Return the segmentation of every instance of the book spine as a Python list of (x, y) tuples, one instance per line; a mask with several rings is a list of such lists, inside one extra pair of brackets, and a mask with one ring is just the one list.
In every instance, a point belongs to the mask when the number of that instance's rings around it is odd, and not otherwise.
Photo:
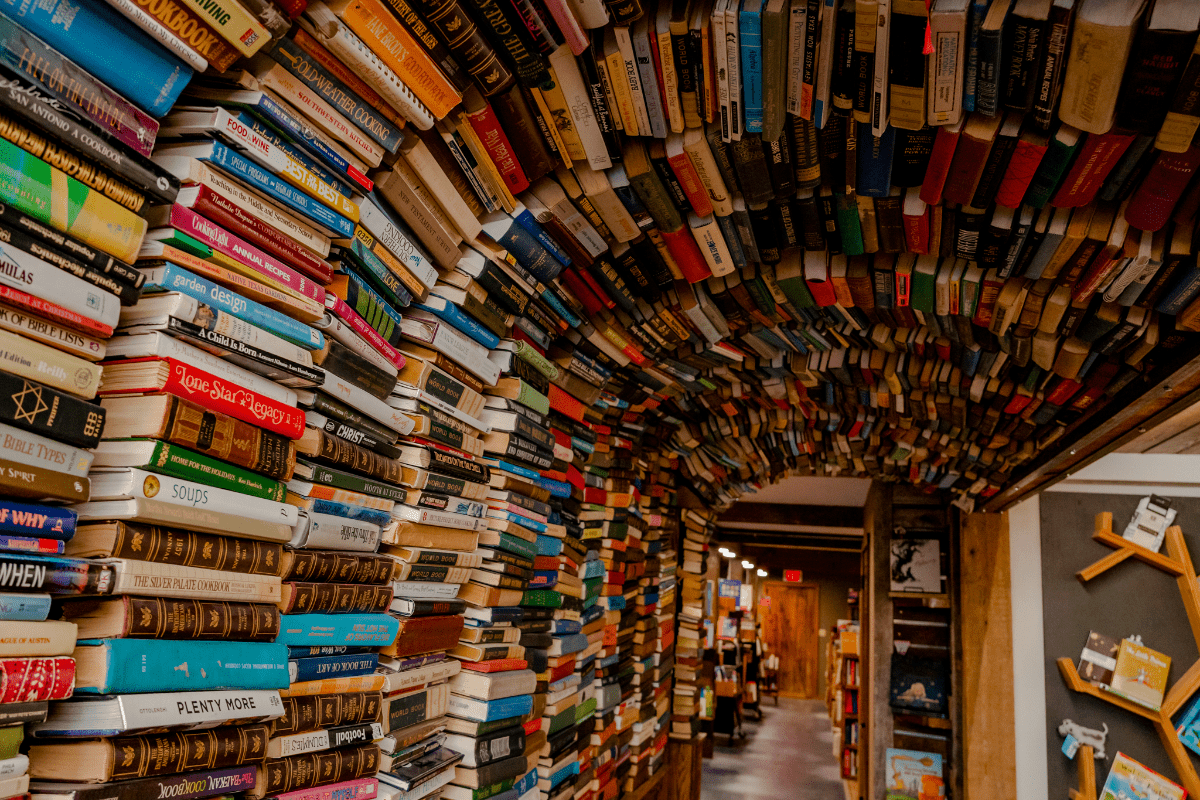
[[(68, 540), (73, 536), (78, 516), (72, 510), (39, 505), (0, 500), (0, 532), (10, 533), (35, 538), (48, 538)], [(9, 588), (15, 584), (5, 582), (0, 573), (0, 587)], [(0, 570), (5, 565), (0, 564)]]
[(144, 736), (122, 737), (105, 740), (109, 753), (108, 759), (113, 765), (110, 777), (114, 781), (193, 771), (201, 769), (219, 770), (264, 760), (269, 726), (260, 724), (185, 733), (164, 733)]
[[(235, 573), (211, 573), (207, 570), (195, 570), (140, 561), (122, 561), (114, 563), (114, 592), (132, 595), (223, 600), (231, 599), (250, 603), (261, 602), (275, 602), (279, 595), (279, 583), (272, 578)], [(206, 491), (220, 491), (211, 488)]]
[[(131, 638), (217, 640), (234, 639), (241, 641), (272, 642), (280, 629), (280, 614), (272, 605), (223, 601), (217, 602), (188, 599), (149, 598), (125, 596), (115, 601), (124, 604), (125, 627), (121, 637)], [(122, 777), (144, 777), (144, 775), (130, 775)], [(70, 605), (66, 614), (70, 617)], [(215, 766), (209, 764), (195, 766)]]
[(283, 715), (270, 723), (272, 736), (276, 737), (324, 729), (377, 722), (381, 719), (382, 696), (377, 692), (353, 692), (347, 693), (287, 697), (282, 699)]
[(171, 442), (221, 459), (280, 480), (286, 480), (290, 477), (295, 461), (294, 445), (287, 437), (264, 430), (223, 414), (215, 414), (201, 405), (173, 396), (161, 430), (163, 438)]
[(150, 157), (159, 126), (157, 122), (71, 60), (7, 17), (0, 19), (0, 61), (9, 69), (32, 80), (55, 99), (140, 155)]
[[(278, 716), (282, 710), (278, 689), (287, 686), (287, 646), (269, 643), (107, 639), (92, 645), (106, 648), (107, 673), (97, 687), (77, 687), (77, 692), (114, 694), (139, 693), (144, 701), (159, 700), (156, 704), (126, 710), (126, 729), (154, 729), (166, 727), (193, 726), (234, 720), (251, 722)], [(175, 692), (211, 690), (207, 699), (214, 701), (203, 706), (180, 700)], [(238, 690), (218, 691), (219, 687), (231, 685), (246, 687)], [(186, 659), (190, 669), (186, 672), (175, 668)], [(44, 735), (55, 735), (57, 728), (46, 728)]]
[[(414, 296), (422, 296), (426, 289), (432, 288), (437, 278), (437, 270), (412, 233), (379, 208), (369, 197), (360, 207), (361, 219), (361, 228), (377, 239), (391, 253), (402, 262), (419, 284), (413, 291)], [(363, 238), (358, 231), (354, 231), (357, 238)]]
[(289, 663), (289, 677), (292, 683), (318, 679), (373, 674), (378, 664), (378, 655), (374, 653), (368, 654), (349, 654), (294, 658)]
[[(49, 470), (80, 478), (86, 476), (93, 459), (92, 454), (88, 451), (75, 448), (35, 434), (0, 424), (0, 456), (17, 463)], [(28, 393), (35, 388), (27, 384), (21, 393)], [(25, 402), (37, 402), (31, 400)]]
[(1044, 55), (1035, 80), (1032, 112), (1034, 125), (1042, 131), (1050, 131), (1054, 121), (1054, 113), (1062, 86), (1072, 14), (1072, 8), (1052, 5), (1050, 10)]
[(297, 534), (292, 541), (293, 546), (302, 547), (333, 549), (367, 552), (376, 550), (380, 541), (380, 527), (373, 524), (330, 514), (309, 511), (307, 525), (297, 527)]
[[(378, 586), (351, 584), (314, 583), (289, 583), (284, 585), (288, 600), (279, 604), (283, 614), (321, 612), (352, 613), (381, 613), (386, 611), (393, 598), (393, 592), (390, 586)], [(299, 678), (306, 681), (310, 678)]]
[[(284, 105), (265, 93), (253, 104), (245, 105), (248, 110), (292, 137), (295, 142), (357, 187), (369, 192), (373, 187), (373, 183), (366, 175), (334, 149), (316, 129)], [(322, 255), (328, 254), (328, 243), (326, 242), (323, 251), (319, 246), (312, 248)]]
[(386, 0), (404, 27), (420, 45), (439, 69), (460, 93), (465, 91), (470, 83), (469, 69), (465, 70), (456, 59), (451, 47), (438, 36), (435, 28), (406, 0)]
[(342, 18), (348, 27), (356, 33), (368, 47), (378, 55), (416, 95), (436, 119), (444, 118), (462, 99), (461, 93), (445, 76), (394, 16), (375, 0), (354, 0), (343, 9)]
[(305, 52), (292, 39), (281, 39), (276, 42), (272, 51), (272, 57), (293, 75), (311, 89), (316, 92), (360, 130), (389, 152), (395, 152), (402, 138), (401, 128), (376, 112), (365, 100), (360, 101), (359, 97), (338, 78)]
[(57, 9), (58, 3), (35, 7), (11, 1), (0, 6), (21, 25), (100, 80), (156, 117), (166, 114), (194, 73), (191, 69), (110, 7), (104, 4), (77, 7), (70, 13)]
[(12, 658), (0, 660), (0, 673), (4, 678), (4, 687), (0, 695), (0, 702), (9, 703), (65, 699), (70, 696), (75, 678), (75, 663), (73, 658), (54, 657), (50, 658)]
[(159, 442), (146, 466), (152, 470), (185, 480), (207, 483), (216, 487), (277, 502), (284, 502), (287, 492), (281, 482), (194, 452), (166, 442)]
[(271, 40), (271, 34), (256, 17), (235, 0), (225, 0), (221, 5), (203, 0), (180, 0), (184, 5), (191, 10), (202, 20), (206, 22), (243, 56), (252, 56)]
[(400, 126), (404, 124), (405, 120), (402, 114), (348, 66), (327, 49), (324, 45), (302, 28), (296, 28), (291, 35), (295, 44), (329, 72), (348, 87), (350, 91), (367, 103), (386, 119), (395, 125)]
[[(0, 482), (9, 496), (36, 502), (54, 501), (85, 502), (90, 492), (90, 481), (85, 477), (75, 477), (60, 471), (23, 464), (13, 461), (0, 459)], [(41, 539), (26, 539), (9, 537), (3, 549), (15, 552), (34, 552), (56, 554), (63, 552), (60, 541)]]
[[(147, 226), (144, 219), (44, 161), (35, 157), (6, 140), (0, 140), (0, 198), (24, 213), (58, 230), (76, 237), (85, 243), (99, 248), (125, 262), (132, 262), (138, 254)], [(65, 198), (65, 202), (50, 202), (56, 198)]]
[(189, 296), (220, 311), (266, 330), (306, 350), (319, 350), (325, 346), (324, 338), (321, 332), (279, 312), (248, 299), (235, 295), (206, 279), (192, 273), (177, 264), (169, 263), (150, 271), (147, 276), (151, 287), (165, 291), (176, 291)]
[(363, 647), (376, 647), (388, 645), (395, 639), (399, 628), (398, 620), (385, 614), (300, 614), (283, 616), (282, 629), (276, 641), (281, 644), (292, 645), (326, 644), (331, 643)]
[[(112, 580), (112, 569), (106, 565), (92, 564), (76, 559), (14, 554), (0, 554), (0, 590), (46, 591), (56, 595), (73, 594), (93, 594), (108, 590)], [(41, 533), (40, 529), (34, 530), (23, 529), (14, 532), (27, 535)], [(0, 508), (0, 517), (8, 517), (10, 509)]]
[[(119, 0), (115, 6), (128, 16), (127, 7), (149, 17), (170, 32), (217, 71), (222, 72), (229, 69), (241, 56), (232, 45), (221, 38), (211, 26), (185, 5), (158, 3), (151, 0)], [(204, 68), (194, 67), (201, 73)]]

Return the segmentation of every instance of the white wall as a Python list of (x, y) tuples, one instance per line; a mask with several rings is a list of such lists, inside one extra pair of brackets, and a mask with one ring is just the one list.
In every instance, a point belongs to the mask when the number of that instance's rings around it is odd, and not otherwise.
[(1012, 606), (1013, 676), (1017, 789), (1016, 800), (1047, 800), (1048, 747), (1045, 717), (1045, 661), (1044, 654), (1039, 502), (1036, 496), (1015, 506), (1009, 511), (1010, 563)]

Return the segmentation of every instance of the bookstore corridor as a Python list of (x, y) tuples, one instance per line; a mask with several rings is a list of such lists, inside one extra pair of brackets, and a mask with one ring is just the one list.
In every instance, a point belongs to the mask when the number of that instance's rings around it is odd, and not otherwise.
[(746, 739), (717, 735), (713, 759), (704, 761), (701, 800), (840, 800), (844, 797), (838, 762), (834, 754), (831, 730), (827, 711), (822, 701), (779, 698), (778, 708), (770, 701), (763, 703), (763, 721), (746, 720), (743, 726)]

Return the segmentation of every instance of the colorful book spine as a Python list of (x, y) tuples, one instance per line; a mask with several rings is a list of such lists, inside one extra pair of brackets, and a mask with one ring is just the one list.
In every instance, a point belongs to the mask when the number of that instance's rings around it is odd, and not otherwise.
[[(274, 643), (197, 641), (147, 639), (106, 639), (102, 640), (81, 640), (77, 646), (84, 648), (102, 647), (105, 652), (105, 671), (95, 685), (77, 686), (75, 691), (88, 694), (111, 694), (241, 689), (280, 689), (289, 686), (288, 651), (285, 645)], [(188, 665), (187, 671), (178, 668), (185, 660)]]
[(112, 572), (111, 567), (78, 559), (50, 556), (0, 553), (0, 590), (18, 590), (39, 592), (47, 592), (52, 595), (69, 594), (95, 594), (109, 591), (112, 584)]
[(69, 509), (51, 506), (19, 503), (0, 499), (0, 532), (36, 538), (49, 538), (61, 540), (70, 540), (74, 534), (78, 516)]
[(286, 498), (286, 488), (283, 483), (240, 467), (168, 442), (158, 441), (145, 465), (146, 469), (186, 480), (194, 481), (276, 502), (283, 502)]
[(277, 643), (291, 646), (321, 644), (340, 644), (352, 646), (373, 647), (390, 645), (395, 639), (399, 629), (398, 620), (385, 614), (302, 614), (284, 616)]
[(260, 304), (231, 292), (173, 263), (167, 263), (162, 266), (147, 270), (147, 283), (144, 289), (148, 292), (180, 292), (225, 313), (265, 329), (284, 339), (308, 350), (321, 350), (325, 345), (324, 336), (320, 331)]
[(292, 683), (323, 678), (361, 675), (373, 673), (378, 665), (378, 653), (333, 655), (293, 659), (289, 662), (289, 678)]
[(10, 0), (2, 0), (0, 10), (100, 80), (141, 107), (152, 116), (161, 117), (171, 108), (193, 75), (193, 70), (106, 4), (79, 4), (64, 0), (31, 4)]
[(738, 12), (740, 45), (743, 110), (744, 125), (746, 133), (761, 133), (763, 120), (763, 78), (761, 17), (759, 11), (742, 9)]

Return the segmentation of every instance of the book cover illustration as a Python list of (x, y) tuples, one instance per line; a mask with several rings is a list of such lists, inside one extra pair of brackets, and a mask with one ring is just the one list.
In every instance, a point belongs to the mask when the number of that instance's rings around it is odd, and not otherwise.
[(1146, 647), (1135, 639), (1122, 639), (1118, 653), (1109, 691), (1157, 711), (1160, 707), (1165, 692), (1171, 661), (1170, 657)]
[(893, 709), (906, 710), (931, 715), (941, 715), (947, 712), (948, 663), (938, 659), (929, 659), (893, 653), (891, 664), (891, 680), (889, 704)]
[(1099, 796), (1099, 800), (1159, 800), (1184, 800), (1187, 793), (1185, 789), (1146, 767), (1123, 753), (1118, 752)]
[(921, 539), (893, 538), (891, 545), (891, 591), (896, 592), (929, 593), (935, 594), (942, 592), (942, 582), (940, 552), (940, 542), (935, 539)]
[(1081, 678), (1095, 685), (1106, 687), (1111, 684), (1120, 645), (1119, 640), (1106, 634), (1093, 631), (1089, 634), (1080, 658), (1077, 670)]
[(885, 771), (885, 800), (936, 800), (945, 796), (944, 792), (943, 765), (942, 756), (938, 754), (904, 749), (888, 748), (886, 752)]

